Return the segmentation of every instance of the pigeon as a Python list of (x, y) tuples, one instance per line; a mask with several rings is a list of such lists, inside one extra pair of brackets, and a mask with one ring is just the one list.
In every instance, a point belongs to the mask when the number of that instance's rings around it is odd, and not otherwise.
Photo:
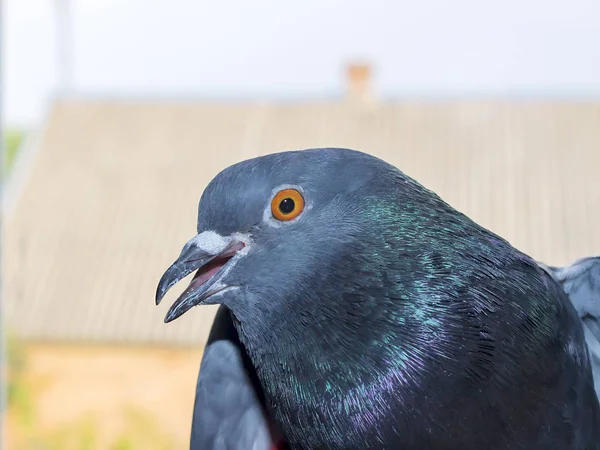
[(195, 398), (190, 445), (191, 450), (371, 449), (494, 450), (539, 449), (600, 450), (600, 408), (591, 365), (598, 369), (600, 333), (600, 259), (591, 257), (564, 268), (549, 267), (514, 248), (510, 243), (474, 222), (393, 165), (371, 155), (352, 149), (323, 148), (281, 152), (240, 162), (220, 171), (204, 190), (198, 208), (197, 232), (159, 281), (156, 296), (157, 305), (173, 285), (194, 272), (190, 284), (168, 310), (164, 322), (171, 322), (197, 305), (219, 305), (200, 366)]

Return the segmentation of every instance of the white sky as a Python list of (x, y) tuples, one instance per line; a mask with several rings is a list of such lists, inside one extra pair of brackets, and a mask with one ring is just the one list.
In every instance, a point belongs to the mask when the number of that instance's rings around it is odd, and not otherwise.
[[(71, 0), (74, 29), (74, 86), (78, 92), (91, 95), (251, 97), (255, 96), (286, 97), (338, 93), (343, 88), (341, 70), (346, 59), (365, 56), (376, 64), (376, 89), (386, 95), (532, 94), (600, 97), (600, 0), (507, 0), (491, 2), (479, 0), (168, 0)], [(31, 124), (41, 119), (56, 82), (55, 0), (3, 0), (3, 94), (4, 120), (7, 124)]]

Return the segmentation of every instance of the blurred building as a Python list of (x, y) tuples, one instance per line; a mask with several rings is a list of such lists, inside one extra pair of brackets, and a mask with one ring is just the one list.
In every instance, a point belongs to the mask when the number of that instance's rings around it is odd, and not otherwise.
[(580, 102), (441, 101), (399, 102), (377, 98), (371, 90), (371, 67), (357, 63), (347, 68), (347, 95), (328, 101), (246, 103), (63, 101), (55, 105), (27, 168), (27, 177), (7, 224), (4, 296), (8, 323), (21, 337), (30, 340), (202, 346), (210, 326), (214, 308), (202, 307), (165, 326), (161, 320), (176, 293), (171, 293), (160, 307), (154, 307), (153, 298), (158, 278), (178, 254), (183, 243), (195, 234), (196, 208), (203, 187), (223, 168), (242, 159), (284, 150), (330, 146), (356, 148), (384, 158), (442, 196), (448, 202), (536, 258), (552, 264), (566, 264), (579, 257), (600, 253), (600, 184), (596, 175), (600, 162), (600, 104)]

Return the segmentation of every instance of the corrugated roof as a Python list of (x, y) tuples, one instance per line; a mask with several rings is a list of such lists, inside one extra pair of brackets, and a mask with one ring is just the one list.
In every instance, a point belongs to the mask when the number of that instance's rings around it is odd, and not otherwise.
[[(442, 196), (445, 200), (531, 255), (552, 264), (564, 264), (584, 255), (600, 254), (600, 103), (581, 103), (450, 101), (442, 102), (348, 105), (343, 103), (277, 104), (140, 104), (85, 102), (60, 103), (54, 108), (26, 186), (5, 229), (3, 301), (9, 325), (24, 338), (113, 342), (177, 344), (203, 344), (216, 308), (200, 307), (167, 325), (162, 323), (166, 310), (176, 295), (172, 292), (159, 308), (153, 305), (154, 290), (160, 275), (195, 231), (197, 201), (204, 187), (220, 169), (245, 158), (291, 149), (330, 146), (356, 148), (382, 157)], [(179, 293), (186, 283), (174, 288)]]

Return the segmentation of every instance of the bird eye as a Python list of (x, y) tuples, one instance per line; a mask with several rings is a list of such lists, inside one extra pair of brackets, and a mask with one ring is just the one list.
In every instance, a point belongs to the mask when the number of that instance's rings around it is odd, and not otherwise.
[(271, 206), (272, 213), (275, 218), (282, 221), (288, 221), (298, 217), (305, 207), (304, 199), (300, 192), (294, 189), (285, 189), (276, 194), (272, 201)]

